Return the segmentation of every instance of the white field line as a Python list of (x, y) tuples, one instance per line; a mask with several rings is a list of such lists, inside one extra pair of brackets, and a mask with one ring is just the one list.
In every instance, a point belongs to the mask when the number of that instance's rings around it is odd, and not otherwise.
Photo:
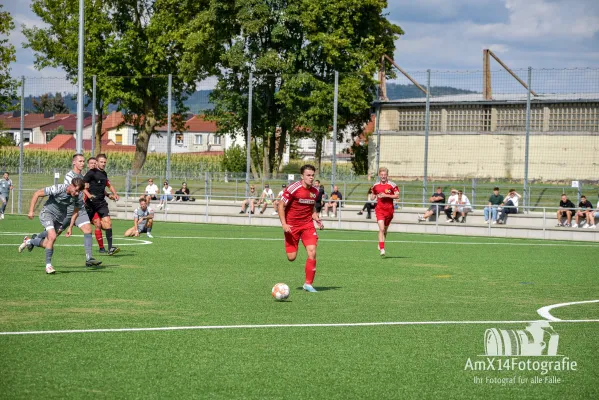
[[(442, 241), (401, 240), (386, 240), (385, 243), (403, 243), (426, 244), (439, 244), (462, 245), (487, 245), (510, 246), (548, 246), (571, 247), (594, 247), (599, 248), (598, 244), (579, 244), (557, 243), (514, 243), (492, 242), (472, 242)], [(213, 240), (237, 240), (260, 241), (283, 241), (283, 237), (279, 238), (238, 237), (216, 237), (194, 236), (158, 236), (154, 235), (154, 238), (169, 239), (190, 239)], [(319, 242), (352, 242), (375, 243), (379, 243), (375, 240), (357, 239), (331, 239), (319, 238)]]
[[(457, 245), (480, 245), (503, 246), (539, 246), (562, 247), (592, 247), (599, 248), (597, 244), (593, 243), (585, 244), (571, 244), (566, 242), (560, 243), (515, 243), (493, 242), (470, 242), (448, 241), (401, 240), (386, 240), (386, 243), (415, 244), (434, 244)], [(222, 240), (257, 241), (282, 241), (284, 237), (276, 238), (244, 237), (218, 237), (196, 236), (160, 236), (154, 235), (154, 239), (158, 238), (163, 239), (175, 239)], [(375, 240), (359, 239), (333, 239), (319, 238), (319, 242), (350, 242), (373, 243), (379, 243)], [(24, 236), (26, 233), (8, 232), (0, 232), (0, 236)], [(152, 242), (146, 240), (136, 239), (119, 238), (119, 240), (135, 240), (141, 242), (138, 244), (151, 244)], [(0, 246), (13, 246), (16, 244), (0, 244)], [(72, 235), (72, 237), (84, 237), (81, 235)], [(72, 245), (61, 245), (64, 246), (74, 246)], [(137, 244), (128, 244), (131, 245), (139, 245)], [(16, 243), (17, 246), (21, 243)]]
[[(188, 326), (170, 327), (128, 328), (61, 330), (35, 331), (9, 332), (0, 332), (0, 335), (38, 335), (88, 333), (105, 333), (128, 332), (167, 331), (192, 330), (245, 329), (261, 329), (284, 328), (308, 328), (331, 327), (365, 327), (388, 326), (423, 325), (460, 325), (483, 324), (490, 325), (513, 324), (525, 324), (539, 321), (524, 320), (504, 321), (491, 321), (411, 321), (389, 322), (340, 323), (325, 323), (303, 324), (275, 324), (253, 325), (226, 325), (204, 326)], [(599, 319), (594, 320), (560, 320), (554, 322), (565, 323), (599, 323)]]
[[(131, 238), (124, 238), (115, 238), (114, 245), (123, 246), (130, 246), (145, 245), (152, 244), (152, 242), (147, 240)], [(25, 233), (11, 232), (0, 232), (0, 236), (20, 236), (21, 238), (26, 235)], [(82, 244), (68, 244), (58, 243), (54, 246), (61, 247), (80, 247)], [(22, 240), (17, 243), (0, 243), (0, 246), (19, 246)], [(83, 238), (83, 235), (72, 235), (71, 238)], [(121, 240), (126, 241), (132, 241), (136, 243), (120, 243)]]
[(557, 308), (574, 305), (580, 304), (595, 303), (599, 303), (599, 300), (586, 300), (588, 301), (583, 301), (571, 302), (556, 304), (543, 307), (537, 310), (537, 313), (542, 317), (550, 321), (555, 322), (561, 322), (562, 320), (551, 315), (549, 311), (555, 308)]

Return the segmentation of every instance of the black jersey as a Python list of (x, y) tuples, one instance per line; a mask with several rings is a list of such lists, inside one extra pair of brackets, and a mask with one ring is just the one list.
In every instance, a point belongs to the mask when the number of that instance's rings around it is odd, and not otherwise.
[(84, 182), (89, 184), (89, 191), (95, 198), (91, 201), (93, 202), (105, 201), (105, 190), (107, 183), (108, 179), (107, 174), (105, 171), (97, 169), (90, 169), (83, 178)]

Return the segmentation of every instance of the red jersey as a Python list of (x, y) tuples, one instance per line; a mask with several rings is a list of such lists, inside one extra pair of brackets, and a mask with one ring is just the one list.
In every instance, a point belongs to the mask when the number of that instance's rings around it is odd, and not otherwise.
[[(387, 183), (383, 184), (379, 182), (374, 185), (372, 189), (373, 190), (373, 194), (377, 195), (380, 193), (384, 193), (389, 195), (394, 194), (399, 194), (399, 188), (392, 181), (387, 181)], [(388, 213), (394, 213), (394, 199), (385, 197), (383, 198), (378, 198), (377, 200), (376, 211)]]
[(285, 214), (287, 224), (296, 227), (303, 226), (312, 223), (312, 216), (316, 199), (318, 195), (318, 189), (313, 187), (307, 188), (303, 186), (301, 180), (288, 186), (284, 191), (282, 195), (282, 200), (285, 205)]

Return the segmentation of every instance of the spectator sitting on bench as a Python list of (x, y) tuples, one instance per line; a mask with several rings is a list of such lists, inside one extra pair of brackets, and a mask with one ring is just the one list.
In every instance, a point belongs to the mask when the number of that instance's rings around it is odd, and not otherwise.
[(580, 218), (584, 218), (584, 224), (581, 228), (587, 228), (592, 225), (594, 228), (594, 224), (591, 223), (591, 213), (594, 214), (593, 207), (591, 203), (587, 200), (586, 196), (582, 195), (581, 200), (579, 204), (579, 209), (576, 213), (575, 223), (571, 226), (576, 229), (580, 224)]
[(495, 224), (497, 223), (498, 208), (503, 205), (504, 200), (504, 196), (499, 193), (499, 187), (494, 187), (493, 193), (489, 198), (487, 207), (484, 208), (484, 217), (485, 223), (489, 223), (489, 219), (491, 216), (492, 223)]
[(444, 212), (445, 212), (447, 218), (446, 222), (454, 222), (453, 217), (453, 210), (457, 203), (458, 190), (453, 188), (452, 188), (450, 192), (451, 194), (447, 200), (446, 205), (444, 208)]
[(148, 179), (148, 185), (146, 186), (145, 191), (144, 197), (148, 205), (150, 202), (150, 200), (157, 200), (156, 196), (159, 192), (158, 186), (154, 184), (152, 178)]
[(181, 188), (175, 192), (176, 196), (176, 201), (179, 202), (184, 201), (188, 201), (190, 192), (187, 186), (186, 182), (183, 182)]
[(599, 203), (598, 203), (596, 211), (591, 211), (591, 226), (588, 228), (596, 228), (595, 224), (595, 220), (599, 218)]
[(328, 218), (329, 214), (329, 209), (332, 209), (333, 213), (333, 218), (335, 218), (337, 209), (340, 205), (340, 203), (342, 199), (342, 195), (339, 191), (337, 185), (334, 185), (333, 190), (330, 195), (329, 197), (329, 201), (325, 204), (324, 211)]
[(437, 187), (435, 192), (429, 199), (429, 203), (433, 203), (423, 215), (418, 214), (418, 222), (426, 221), (430, 216), (435, 215), (437, 219), (441, 211), (444, 207), (443, 205), (445, 202), (445, 195), (442, 190), (442, 187)]
[[(562, 194), (561, 199), (559, 204), (559, 208), (557, 211), (557, 226), (560, 227), (562, 226), (569, 227), (571, 226), (571, 221), (573, 213), (576, 213), (576, 208), (572, 201), (568, 199), (566, 194)], [(563, 218), (566, 218), (566, 224), (561, 223)]]
[(261, 206), (260, 214), (263, 214), (269, 204), (273, 205), (272, 204), (275, 198), (274, 196), (274, 192), (270, 188), (268, 183), (265, 183), (263, 191), (258, 202), (258, 206), (262, 205)]
[(249, 194), (247, 199), (242, 202), (242, 206), (241, 210), (238, 214), (243, 214), (245, 213), (247, 208), (249, 207), (250, 213), (254, 214), (255, 207), (256, 203), (256, 198), (257, 196), (255, 191), (255, 187), (251, 184)]
[(374, 209), (376, 205), (376, 201), (377, 197), (373, 193), (372, 187), (370, 187), (367, 193), (367, 200), (363, 207), (361, 211), (358, 212), (358, 215), (363, 215), (363, 212), (366, 211), (367, 215), (366, 219), (371, 219), (371, 214)]
[(508, 214), (518, 214), (518, 208), (519, 202), (521, 195), (516, 192), (515, 189), (510, 189), (508, 194), (504, 200), (504, 206), (500, 209), (498, 217), (498, 224), (505, 224), (507, 219)]
[(471, 204), (467, 196), (463, 194), (462, 190), (458, 190), (458, 193), (452, 217), (452, 222), (458, 222), (465, 223), (467, 215), (472, 209)]
[(323, 217), (321, 212), (324, 205), (324, 200), (326, 197), (325, 190), (324, 192), (324, 187), (320, 185), (320, 181), (319, 180), (315, 180), (313, 186), (315, 188), (318, 190), (318, 194), (315, 200), (315, 210), (319, 215), (319, 217)]

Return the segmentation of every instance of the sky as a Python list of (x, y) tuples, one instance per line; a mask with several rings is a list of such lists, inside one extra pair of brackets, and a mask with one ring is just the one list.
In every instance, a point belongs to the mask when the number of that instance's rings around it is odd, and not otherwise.
[[(401, 67), (409, 71), (422, 71), (429, 69), (436, 71), (459, 70), (478, 71), (482, 69), (482, 50), (489, 47), (512, 69), (536, 68), (567, 68), (584, 67), (599, 68), (599, 0), (389, 0), (386, 11), (388, 20), (401, 26), (405, 33), (396, 43), (394, 58)], [(16, 48), (17, 62), (11, 64), (12, 74), (16, 76), (39, 77), (63, 77), (64, 73), (59, 69), (47, 68), (39, 72), (33, 67), (34, 55), (30, 49), (24, 49), (21, 43), (26, 40), (21, 31), (21, 25), (32, 26), (42, 26), (42, 22), (30, 9), (30, 0), (0, 0), (4, 7), (13, 16), (16, 27), (9, 39)], [(499, 65), (493, 62), (492, 69), (500, 69)]]

